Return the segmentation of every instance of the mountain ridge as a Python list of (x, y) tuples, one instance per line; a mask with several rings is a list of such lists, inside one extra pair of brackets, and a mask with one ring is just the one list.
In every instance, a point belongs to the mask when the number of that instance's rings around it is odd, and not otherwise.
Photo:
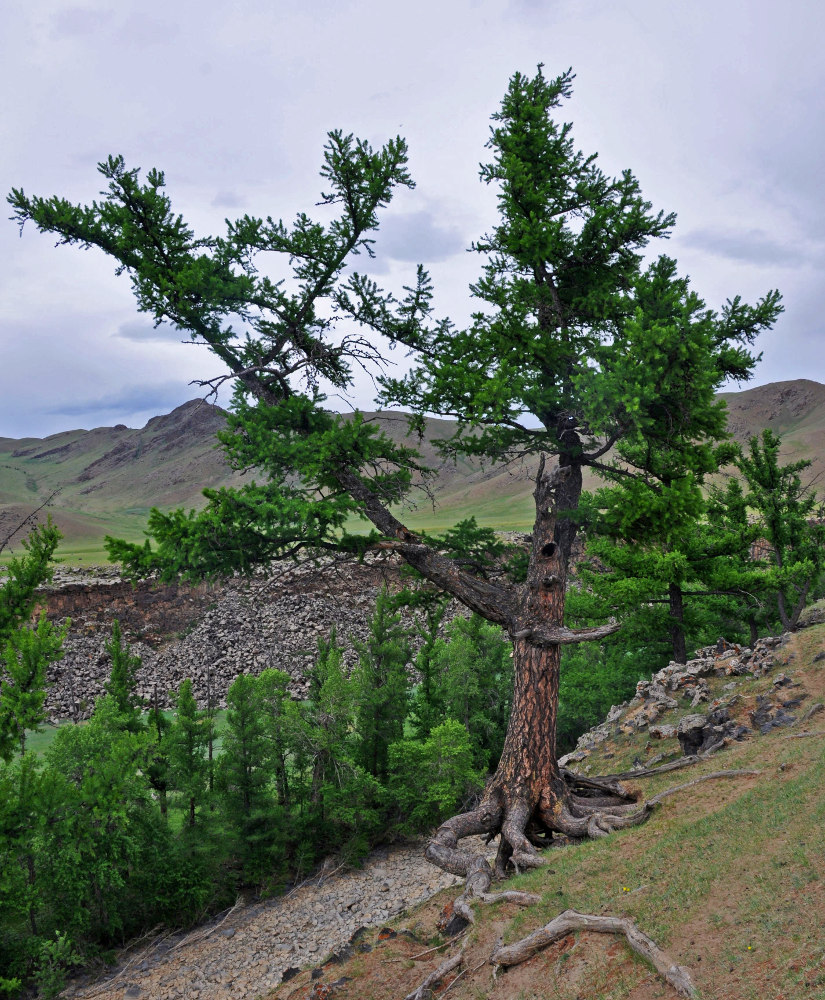
[[(58, 491), (48, 509), (65, 536), (63, 555), (100, 555), (105, 533), (141, 541), (149, 509), (197, 508), (203, 504), (202, 489), (238, 486), (250, 478), (229, 468), (214, 435), (225, 426), (226, 411), (201, 399), (193, 399), (135, 429), (123, 425), (61, 431), (43, 438), (0, 438), (0, 539), (4, 537), (53, 492)], [(480, 524), (528, 531), (532, 522), (532, 465), (486, 466), (474, 460), (444, 461), (432, 445), (432, 438), (449, 436), (454, 422), (428, 417), (425, 436), (419, 446), (425, 463), (439, 470), (434, 497), (424, 490), (402, 513), (412, 526), (441, 530), (460, 519), (475, 514)], [(783, 437), (783, 461), (811, 460), (810, 479), (815, 483), (825, 472), (825, 386), (805, 378), (719, 394), (728, 406), (730, 434), (741, 444), (768, 426)], [(397, 441), (407, 438), (406, 416), (396, 411), (365, 414)], [(585, 483), (592, 489), (599, 481)]]

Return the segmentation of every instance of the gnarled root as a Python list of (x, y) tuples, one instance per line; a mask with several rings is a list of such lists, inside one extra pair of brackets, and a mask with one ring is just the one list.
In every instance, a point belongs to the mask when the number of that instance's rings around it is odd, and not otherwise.
[(459, 966), (463, 960), (464, 945), (458, 953), (446, 959), (419, 985), (417, 989), (407, 995), (404, 1000), (429, 1000), (433, 995), (433, 988), (451, 971)]
[[(547, 845), (554, 832), (574, 838), (602, 837), (613, 831), (643, 822), (650, 814), (650, 807), (636, 804), (634, 797), (615, 782), (585, 779), (566, 773), (565, 778), (546, 790), (538, 803), (528, 801), (526, 794), (507, 794), (500, 788), (490, 787), (484, 800), (476, 810), (450, 818), (438, 829), (427, 847), (426, 856), (433, 864), (467, 880), (465, 891), (455, 905), (457, 912), (471, 922), (468, 900), (485, 898), (494, 876), (504, 878), (509, 865), (517, 872), (524, 869), (539, 867), (546, 862), (537, 849)], [(489, 841), (501, 834), (494, 872), (484, 858), (459, 848), (458, 840), (474, 834), (486, 834)]]
[(488, 961), (495, 967), (516, 965), (528, 960), (539, 951), (573, 931), (582, 930), (623, 935), (632, 949), (651, 964), (656, 970), (682, 997), (697, 997), (698, 993), (686, 968), (678, 965), (668, 956), (628, 918), (583, 914), (573, 910), (566, 910), (547, 924), (516, 943), (496, 948)]
[(526, 905), (538, 901), (539, 897), (531, 893), (516, 892), (488, 893), (494, 875), (493, 869), (482, 855), (458, 849), (458, 839), (474, 834), (486, 834), (494, 836), (500, 829), (502, 834), (495, 869), (502, 874), (508, 860), (535, 868), (544, 862), (523, 832), (529, 816), (528, 806), (513, 811), (502, 824), (503, 807), (494, 801), (488, 801), (474, 811), (456, 816), (442, 824), (430, 842), (425, 853), (428, 860), (445, 870), (465, 878), (464, 892), (453, 903), (454, 911), (470, 924), (474, 923), (472, 902), (491, 903), (506, 901)]

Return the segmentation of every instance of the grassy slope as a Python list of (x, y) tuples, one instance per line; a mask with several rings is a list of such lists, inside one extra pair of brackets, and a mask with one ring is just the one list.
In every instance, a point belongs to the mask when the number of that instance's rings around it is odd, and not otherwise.
[[(779, 730), (735, 744), (693, 768), (637, 781), (634, 786), (646, 796), (721, 769), (755, 769), (758, 777), (712, 780), (674, 794), (659, 807), (645, 826), (549, 853), (548, 867), (511, 879), (506, 886), (541, 893), (541, 903), (522, 911), (509, 903), (479, 908), (477, 924), (470, 934), (463, 976), (448, 993), (455, 1000), (647, 1000), (677, 996), (618, 937), (582, 933), (567, 937), (525, 963), (494, 978), (486, 960), (499, 936), (512, 943), (566, 910), (629, 916), (677, 962), (688, 967), (705, 1000), (808, 1000), (825, 997), (825, 892), (825, 715), (819, 714), (803, 729)], [(334, 995), (341, 1000), (394, 1000), (407, 994), (450, 952), (442, 950), (415, 961), (411, 957), (444, 940), (434, 931), (438, 910), (459, 890), (451, 890), (392, 923), (418, 932), (418, 943), (403, 935), (381, 942), (373, 931), (366, 939), (375, 949), (327, 970), (320, 982), (352, 977)], [(767, 688), (783, 668), (809, 692), (802, 708), (825, 700), (825, 668), (812, 657), (825, 648), (825, 626), (816, 626), (797, 635), (780, 653), (791, 662), (762, 680), (742, 682), (737, 715), (745, 720), (758, 692)], [(587, 760), (592, 774), (622, 771), (637, 757), (649, 757), (663, 746), (650, 747), (646, 733), (605, 744)], [(307, 996), (308, 972), (275, 990), (273, 997), (294, 1000)], [(814, 733), (810, 738), (788, 738), (799, 730)], [(727, 679), (712, 681), (720, 689)]]

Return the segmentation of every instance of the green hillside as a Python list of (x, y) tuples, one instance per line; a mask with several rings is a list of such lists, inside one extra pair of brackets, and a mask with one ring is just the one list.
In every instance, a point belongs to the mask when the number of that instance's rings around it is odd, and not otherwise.
[[(58, 490), (48, 509), (64, 534), (61, 557), (75, 563), (104, 561), (103, 538), (108, 533), (136, 541), (141, 540), (150, 508), (200, 507), (203, 488), (240, 484), (244, 478), (228, 469), (214, 436), (226, 423), (223, 409), (195, 399), (135, 430), (122, 426), (60, 432), (43, 439), (0, 439), (0, 537), (4, 537), (47, 497)], [(451, 436), (452, 422), (429, 418), (420, 448), (425, 463), (439, 472), (428, 490), (413, 491), (412, 502), (399, 513), (413, 528), (441, 530), (473, 514), (481, 525), (507, 530), (530, 530), (534, 515), (532, 493), (533, 466), (521, 463), (489, 468), (475, 461), (444, 462), (431, 444), (433, 439)], [(722, 395), (730, 411), (730, 430), (741, 443), (767, 426), (784, 436), (783, 459), (809, 458), (813, 463), (810, 475), (812, 480), (825, 474), (825, 386), (806, 380), (795, 380)], [(394, 439), (407, 439), (407, 422), (402, 414), (371, 414)], [(593, 489), (599, 482), (592, 476), (584, 487)]]
[[(646, 799), (669, 792), (644, 825), (550, 851), (545, 866), (492, 887), (536, 893), (538, 901), (525, 907), (508, 901), (476, 906), (476, 921), (455, 944), (436, 929), (440, 913), (447, 914), (461, 887), (444, 891), (427, 903), (360, 937), (348, 961), (319, 961), (268, 995), (274, 1000), (327, 996), (340, 1000), (392, 1000), (409, 994), (463, 945), (462, 963), (443, 975), (432, 995), (466, 1000), (668, 1000), (679, 995), (652, 966), (632, 952), (622, 936), (580, 930), (566, 934), (522, 964), (498, 968), (489, 960), (500, 946), (516, 943), (570, 909), (586, 914), (629, 918), (677, 965), (687, 968), (701, 1000), (820, 1000), (825, 996), (825, 895), (825, 727), (823, 723), (825, 626), (817, 625), (790, 638), (779, 659), (794, 681), (793, 695), (803, 700), (797, 716), (814, 709), (812, 719), (733, 743), (691, 767), (627, 780), (624, 786)], [(624, 772), (668, 749), (668, 759), (678, 760), (679, 751), (640, 732), (607, 738), (584, 762), (572, 766), (592, 775)], [(742, 682), (732, 698), (725, 677), (712, 681), (712, 697), (728, 699), (737, 720), (747, 723), (760, 695), (776, 699), (780, 665), (775, 675)], [(658, 724), (674, 723), (689, 710), (683, 707), (662, 716)]]

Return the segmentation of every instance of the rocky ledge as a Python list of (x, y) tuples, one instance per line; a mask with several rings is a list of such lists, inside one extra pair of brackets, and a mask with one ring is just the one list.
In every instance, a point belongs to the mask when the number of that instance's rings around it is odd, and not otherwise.
[[(779, 665), (788, 665), (794, 655), (782, 652), (789, 635), (760, 638), (751, 649), (719, 639), (715, 645), (697, 649), (695, 657), (683, 664), (672, 661), (649, 679), (638, 682), (634, 699), (611, 708), (604, 722), (581, 736), (574, 751), (559, 760), (562, 765), (584, 762), (598, 746), (613, 737), (646, 731), (651, 741), (677, 741), (683, 755), (707, 754), (722, 747), (726, 741), (741, 739), (753, 733), (765, 733), (773, 728), (793, 725), (798, 717), (793, 714), (807, 696), (789, 675), (783, 672), (776, 676), (767, 692), (756, 696), (755, 707), (747, 716), (748, 725), (733, 718), (734, 710), (741, 700), (737, 690), (742, 680), (768, 676)], [(713, 698), (708, 681), (712, 678), (727, 678), (720, 697)], [(678, 717), (671, 723), (661, 723), (659, 718), (672, 710)], [(696, 709), (704, 704), (707, 711), (677, 715), (686, 709)], [(803, 721), (821, 706), (815, 706), (802, 716)], [(663, 754), (647, 762), (648, 766), (667, 755)]]

